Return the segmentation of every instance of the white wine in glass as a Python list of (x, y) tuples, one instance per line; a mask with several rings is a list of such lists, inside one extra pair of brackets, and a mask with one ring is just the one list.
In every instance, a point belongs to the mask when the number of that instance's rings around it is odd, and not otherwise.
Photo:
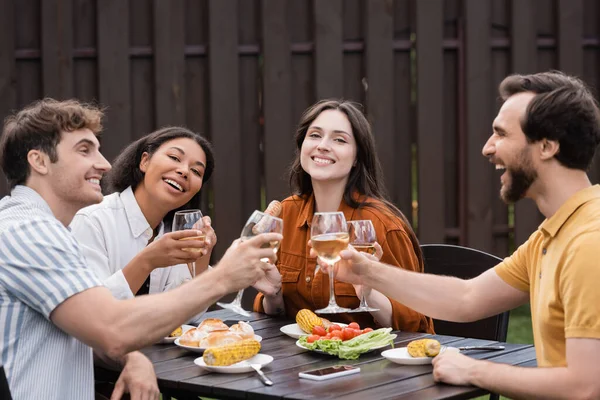
[[(283, 233), (283, 219), (258, 211), (254, 211), (246, 223), (239, 238), (243, 241), (263, 233), (273, 232), (278, 233)], [(227, 303), (217, 302), (217, 305), (223, 308), (229, 309), (243, 316), (249, 317), (252, 315), (242, 307), (242, 300), (244, 289), (241, 289), (238, 293), (235, 298), (231, 303)], [(272, 247), (274, 254), (276, 254), (279, 248), (280, 242), (278, 241), (272, 241), (263, 245), (262, 248)], [(264, 262), (270, 261), (266, 258), (260, 260)]]
[[(202, 219), (203, 216), (200, 210), (196, 209), (187, 210), (177, 211), (174, 216), (172, 226), (172, 231), (195, 229), (202, 232), (200, 235), (191, 237), (182, 238), (181, 241), (192, 240), (198, 240), (205, 241), (206, 235), (203, 230), (204, 226), (204, 223)], [(186, 264), (193, 279), (195, 276), (195, 262)], [(202, 248), (183, 248), (182, 250), (193, 252), (201, 252)]]
[[(374, 245), (377, 239), (375, 229), (371, 220), (357, 220), (353, 221), (348, 221), (348, 229), (350, 240), (350, 244), (358, 251), (367, 253), (373, 255), (375, 254), (376, 250)], [(366, 312), (379, 311), (379, 309), (371, 307), (367, 304), (364, 287), (361, 293), (360, 303), (359, 307), (350, 311), (351, 312)]]
[(343, 313), (351, 310), (348, 308), (340, 307), (336, 302), (334, 288), (334, 273), (333, 268), (336, 262), (340, 260), (339, 253), (347, 247), (349, 242), (349, 236), (346, 221), (342, 212), (329, 212), (319, 213), (314, 214), (311, 227), (311, 240), (312, 246), (320, 259), (329, 265), (329, 277), (330, 297), (328, 306), (322, 309), (315, 310), (316, 313)]

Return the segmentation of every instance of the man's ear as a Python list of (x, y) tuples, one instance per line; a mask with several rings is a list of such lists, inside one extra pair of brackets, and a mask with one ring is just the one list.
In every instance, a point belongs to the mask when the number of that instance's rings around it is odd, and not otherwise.
[(44, 175), (48, 174), (48, 169), (50, 162), (49, 157), (45, 153), (35, 149), (31, 150), (27, 153), (27, 159), (30, 166), (31, 166), (32, 172), (34, 171), (40, 175)]
[(150, 159), (150, 157), (148, 153), (146, 152), (144, 152), (141, 157), (140, 163), (139, 166), (140, 170), (144, 173), (146, 173), (148, 164)]
[(558, 154), (560, 149), (560, 145), (558, 141), (552, 140), (545, 139), (541, 140), (539, 145), (540, 147), (540, 156), (543, 161), (548, 160), (554, 157)]

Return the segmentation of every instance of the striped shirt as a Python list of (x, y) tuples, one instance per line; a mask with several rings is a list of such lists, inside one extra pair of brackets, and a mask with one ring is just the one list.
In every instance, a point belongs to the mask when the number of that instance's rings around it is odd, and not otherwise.
[(56, 327), (49, 318), (53, 310), (69, 297), (92, 287), (101, 285), (100, 281), (86, 265), (77, 243), (67, 228), (55, 218), (49, 206), (37, 192), (25, 186), (17, 186), (11, 193), (0, 201), (0, 364), (4, 366), (12, 396), (14, 400), (35, 399), (94, 399), (93, 359), (91, 348)]

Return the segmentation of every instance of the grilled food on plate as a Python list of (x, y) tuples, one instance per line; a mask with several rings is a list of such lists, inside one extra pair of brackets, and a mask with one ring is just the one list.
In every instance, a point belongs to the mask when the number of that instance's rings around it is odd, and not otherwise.
[(421, 339), (409, 342), (407, 346), (407, 350), (410, 356), (415, 357), (434, 357), (438, 355), (440, 351), (441, 347), (440, 342), (434, 339)]
[(211, 366), (228, 366), (251, 358), (257, 354), (260, 350), (261, 346), (259, 342), (253, 339), (245, 339), (238, 342), (210, 348), (204, 352), (203, 357), (205, 364)]
[(206, 348), (231, 344), (247, 339), (254, 339), (254, 331), (251, 325), (247, 322), (241, 321), (229, 327), (220, 319), (211, 318), (202, 321), (198, 327), (189, 330), (183, 334), (179, 340), (179, 344), (192, 347)]
[(310, 310), (306, 309), (301, 309), (296, 315), (296, 322), (301, 329), (306, 333), (310, 334), (315, 326), (323, 326), (323, 322), (321, 318), (316, 315), (315, 313)]

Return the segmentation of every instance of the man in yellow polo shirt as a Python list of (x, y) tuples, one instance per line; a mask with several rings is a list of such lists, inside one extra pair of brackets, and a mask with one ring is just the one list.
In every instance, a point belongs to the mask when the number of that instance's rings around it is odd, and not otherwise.
[(597, 254), (600, 247), (600, 185), (592, 186), (586, 174), (600, 139), (600, 112), (592, 94), (580, 80), (556, 72), (508, 76), (500, 85), (499, 90), (504, 103), (493, 123), (493, 133), (483, 148), (483, 155), (502, 172), (500, 196), (509, 204), (526, 197), (532, 199), (546, 218), (537, 231), (511, 256), (492, 269), (471, 280), (413, 273), (376, 262), (351, 249), (342, 252), (336, 279), (373, 288), (417, 311), (434, 318), (466, 323), (497, 314), (530, 301), (538, 368), (525, 368), (472, 359), (462, 354), (445, 353), (433, 359), (435, 380), (458, 385), (475, 385), (512, 398), (600, 399), (600, 258)]

